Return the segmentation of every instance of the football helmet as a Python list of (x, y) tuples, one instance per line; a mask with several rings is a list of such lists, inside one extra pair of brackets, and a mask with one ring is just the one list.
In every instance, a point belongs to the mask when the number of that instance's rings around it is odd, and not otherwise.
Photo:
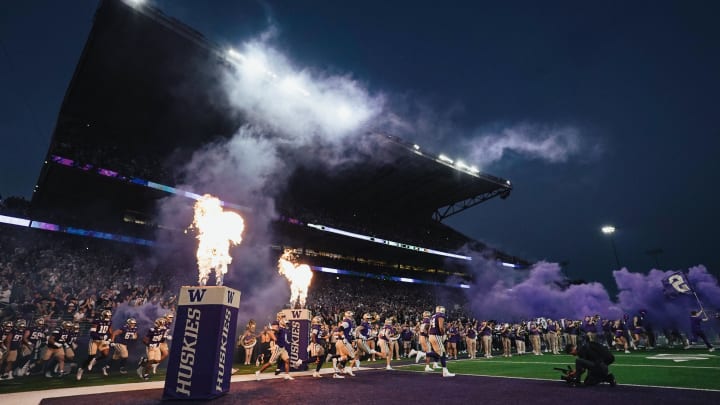
[(35, 325), (39, 327), (44, 327), (45, 325), (45, 319), (41, 317), (35, 320)]
[(13, 322), (9, 320), (2, 323), (4, 332), (11, 332), (13, 328)]
[(62, 328), (67, 331), (71, 331), (74, 329), (74, 325), (72, 321), (69, 321), (67, 320), (62, 322)]
[(446, 311), (445, 307), (440, 305), (437, 305), (435, 311), (437, 313), (443, 313), (443, 315)]
[(422, 315), (423, 317), (424, 318), (428, 318), (432, 316), (430, 315), (432, 315), (430, 311), (424, 311)]
[(163, 317), (159, 318), (157, 318), (154, 322), (155, 327), (158, 328), (162, 328), (166, 326), (167, 322), (165, 318)]
[(347, 318), (352, 318), (354, 317), (354, 313), (355, 312), (347, 310), (349, 311), (345, 311), (344, 315), (346, 319)]
[(106, 321), (110, 321), (112, 317), (112, 313), (111, 311), (106, 309), (101, 312), (101, 320)]
[(323, 319), (321, 316), (318, 315), (313, 317), (311, 322), (313, 326), (314, 325), (322, 325)]
[(372, 318), (370, 314), (369, 313), (365, 313), (362, 318), (364, 321), (368, 321), (369, 322)]
[(171, 324), (173, 322), (174, 318), (174, 314), (170, 312), (170, 313), (165, 314), (165, 316), (164, 316), (167, 322), (167, 324)]
[(393, 325), (393, 321), (392, 318), (386, 318), (384, 323), (386, 326), (390, 326)]
[(80, 324), (76, 322), (74, 323), (73, 324), (73, 330), (75, 333), (79, 333), (80, 331)]
[(24, 319), (18, 319), (15, 323), (15, 328), (20, 331), (24, 331), (27, 327), (27, 321)]
[(136, 319), (131, 317), (126, 320), (126, 325), (131, 328), (133, 328), (137, 326), (137, 322)]

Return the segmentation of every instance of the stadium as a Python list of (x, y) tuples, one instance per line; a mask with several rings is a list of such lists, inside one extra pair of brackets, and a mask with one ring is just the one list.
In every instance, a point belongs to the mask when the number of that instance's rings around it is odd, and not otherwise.
[[(271, 323), (277, 311), (297, 305), (286, 297), (287, 282), (276, 271), (278, 260), (286, 251), (314, 271), (306, 307), (332, 324), (341, 320), (344, 311), (353, 311), (358, 321), (365, 312), (380, 320), (392, 319), (399, 327), (416, 325), (422, 312), (443, 304), (459, 335), (480, 321), (474, 317), (464, 292), (479, 282), (471, 264), (481, 261), (501, 271), (523, 277), (535, 264), (472, 239), (442, 223), (446, 218), (495, 198), (511, 197), (512, 183), (391, 134), (363, 127), (362, 134), (330, 144), (319, 142), (293, 143), (281, 128), (258, 125), (257, 111), (242, 110), (227, 94), (227, 78), (239, 75), (238, 53), (212, 43), (200, 33), (152, 7), (134, 2), (104, 0), (99, 3), (93, 26), (60, 109), (49, 149), (30, 206), (22, 210), (5, 209), (0, 217), (5, 271), (14, 273), (14, 285), (24, 285), (20, 305), (3, 307), (3, 319), (44, 317), (50, 326), (68, 319), (77, 322), (84, 337), (104, 304), (113, 310), (113, 327), (119, 328), (129, 316), (136, 319), (141, 330), (177, 308), (177, 289), (197, 282), (196, 230), (192, 226), (192, 207), (205, 193), (219, 197), (226, 209), (241, 214), (247, 223), (242, 243), (230, 248), (234, 259), (224, 283), (243, 292), (237, 327), (238, 337), (252, 318), (261, 326)], [(237, 344), (231, 390), (218, 403), (287, 401), (294, 404), (343, 390), (387, 391), (376, 403), (422, 398), (440, 401), (467, 400), (482, 395), (517, 402), (537, 397), (552, 399), (562, 387), (553, 368), (572, 363), (571, 356), (521, 356), (513, 343), (513, 358), (503, 356), (502, 319), (493, 330), (487, 357), (468, 353), (466, 339), (457, 339), (455, 358), (448, 366), (458, 377), (439, 381), (439, 373), (428, 373), (405, 353), (399, 353), (390, 377), (379, 359), (365, 358), (357, 378), (334, 380), (310, 378), (309, 371), (297, 371), (305, 398), (279, 380), (254, 382), (259, 346), (252, 350), (249, 365), (243, 363), (245, 348)], [(715, 382), (720, 375), (720, 359), (704, 353), (686, 361), (702, 362), (702, 367), (655, 366), (642, 347), (666, 345), (666, 355), (683, 357), (686, 335), (658, 333), (659, 343), (643, 340), (632, 355), (617, 358), (615, 375), (625, 384), (612, 390), (597, 386), (573, 395), (587, 400), (697, 402), (719, 397)], [(71, 375), (26, 375), (0, 381), (0, 394), (20, 403), (86, 403), (107, 400), (134, 403), (160, 403), (165, 364), (161, 363), (155, 381), (142, 383), (131, 366), (126, 376), (114, 363), (107, 377), (97, 370), (80, 380)], [(198, 169), (217, 156), (217, 145), (232, 145), (238, 133), (251, 133), (250, 138), (275, 145), (274, 157), (283, 163), (272, 166), (271, 181), (257, 181), (260, 175), (221, 171), (235, 166), (217, 163), (219, 174), (209, 179)], [(506, 319), (520, 325), (551, 320), (529, 312), (521, 319)], [(86, 311), (76, 318), (68, 303)], [(537, 350), (554, 350), (545, 339)], [(430, 394), (422, 389), (430, 384), (440, 385)], [(130, 354), (129, 365), (137, 362), (139, 351)], [(330, 378), (333, 369), (327, 364), (322, 375)], [(89, 356), (80, 348), (77, 363)], [(558, 289), (567, 288), (568, 280), (559, 280)], [(100, 386), (95, 392), (78, 388)], [(348, 403), (368, 401), (352, 397)], [(666, 391), (654, 386), (675, 387)]]

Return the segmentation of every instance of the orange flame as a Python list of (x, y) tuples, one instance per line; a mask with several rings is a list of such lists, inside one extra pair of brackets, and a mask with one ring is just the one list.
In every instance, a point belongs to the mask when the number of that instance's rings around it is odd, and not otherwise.
[(197, 237), (199, 241), (197, 253), (197, 261), (199, 273), (198, 281), (202, 286), (206, 285), (211, 271), (215, 269), (216, 285), (220, 286), (227, 271), (227, 267), (232, 261), (229, 251), (230, 246), (241, 243), (244, 229), (244, 219), (235, 212), (224, 212), (220, 200), (206, 193), (194, 206), (194, 220), (193, 225), (198, 231)]
[(293, 306), (295, 302), (302, 308), (304, 308), (310, 284), (313, 276), (312, 271), (307, 264), (295, 264), (295, 256), (291, 250), (285, 250), (278, 263), (278, 271), (287, 278), (290, 283), (291, 294), (290, 303)]

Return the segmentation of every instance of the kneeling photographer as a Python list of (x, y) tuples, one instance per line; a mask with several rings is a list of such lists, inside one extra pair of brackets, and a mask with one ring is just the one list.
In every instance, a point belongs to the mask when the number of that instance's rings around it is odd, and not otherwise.
[(568, 344), (565, 349), (565, 353), (577, 356), (575, 363), (575, 371), (568, 376), (567, 382), (573, 386), (579, 386), (583, 374), (587, 369), (587, 375), (583, 383), (586, 386), (596, 385), (603, 382), (607, 382), (612, 386), (616, 386), (616, 381), (613, 374), (609, 372), (609, 365), (614, 362), (614, 356), (609, 349), (598, 343), (594, 342), (587, 342), (578, 346)]

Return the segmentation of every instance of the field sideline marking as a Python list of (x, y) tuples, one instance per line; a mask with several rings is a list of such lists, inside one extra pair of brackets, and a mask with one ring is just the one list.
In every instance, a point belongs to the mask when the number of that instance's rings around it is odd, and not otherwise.
[[(716, 392), (720, 392), (720, 389), (695, 388), (689, 387), (656, 386), (654, 385), (626, 384), (618, 383), (618, 386), (626, 386), (641, 387), (665, 389), (686, 390)], [(553, 379), (538, 378), (528, 377), (506, 376), (475, 374), (470, 374), (453, 372), (454, 374), (459, 375), (473, 377), (484, 377), (497, 378), (516, 379), (525, 380), (548, 381), (563, 382)], [(426, 373), (425, 371), (415, 370), (403, 370), (406, 371), (420, 373)], [(527, 364), (556, 364), (554, 363), (535, 363), (527, 362)], [(412, 365), (397, 366), (397, 368), (410, 366)]]
[[(651, 367), (674, 368), (703, 369), (720, 370), (720, 367), (706, 366), (689, 366), (673, 365), (651, 364), (644, 365), (642, 364), (623, 364), (613, 363), (612, 367)], [(532, 364), (555, 365), (568, 365), (568, 363), (544, 362), (538, 362), (516, 361), (509, 362), (492, 360), (464, 359), (459, 360), (453, 360), (453, 362), (458, 361), (465, 361), (476, 360), (475, 363), (511, 364)], [(574, 363), (573, 359), (570, 363)], [(419, 365), (418, 363), (413, 365)]]

